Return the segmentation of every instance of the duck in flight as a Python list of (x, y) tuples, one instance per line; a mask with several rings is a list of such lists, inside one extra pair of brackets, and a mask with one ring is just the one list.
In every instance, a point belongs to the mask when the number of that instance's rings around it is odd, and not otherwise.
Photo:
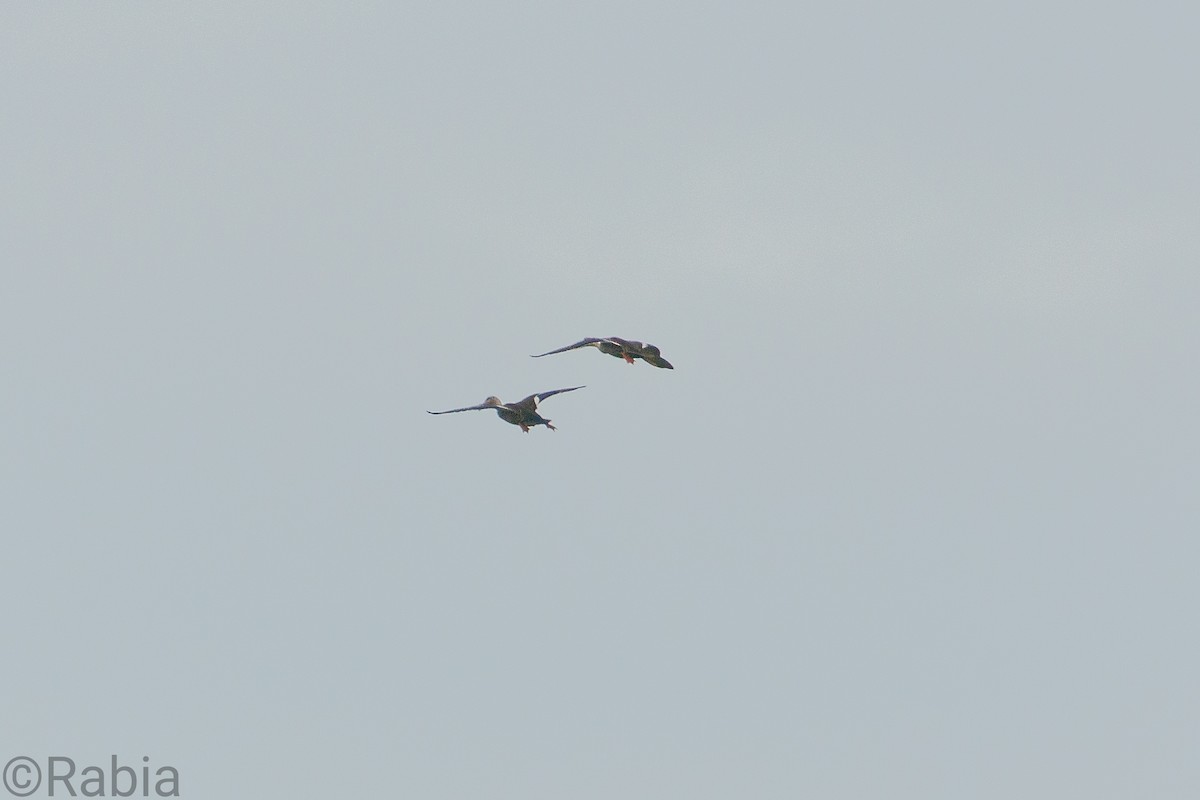
[(672, 364), (662, 357), (659, 348), (650, 344), (613, 337), (600, 338), (588, 337), (576, 343), (531, 357), (540, 357), (564, 352), (585, 347), (595, 347), (603, 353), (623, 359), (629, 364), (633, 364), (635, 359), (641, 359), (658, 368), (673, 369)]
[(548, 391), (532, 395), (513, 403), (504, 403), (496, 396), (489, 397), (482, 403), (478, 405), (436, 412), (428, 411), (427, 413), (436, 415), (475, 410), (495, 409), (502, 420), (520, 427), (522, 431), (528, 432), (532, 426), (544, 425), (551, 430), (556, 430), (551, 421), (540, 416), (537, 410), (541, 401), (554, 395), (579, 389), (585, 386), (577, 386)]

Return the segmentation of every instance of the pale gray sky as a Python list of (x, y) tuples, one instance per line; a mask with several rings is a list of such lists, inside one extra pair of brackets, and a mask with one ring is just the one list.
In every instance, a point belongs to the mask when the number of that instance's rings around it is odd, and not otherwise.
[[(0, 417), (1, 761), (19, 755), (176, 766), (184, 798), (692, 798), (1190, 798), (1200, 795), (1200, 644), (1196, 643), (1199, 461), (1200, 119), (1194, 96), (1200, 14), (1187, 5), (707, 3), (502, 4), (501, 3), (12, 5), (0, 30), (0, 334), (4, 351)], [(487, 412), (431, 417), (434, 410), (579, 384), (588, 388), (545, 402), (558, 430), (523, 433)], [(604, 334), (656, 342), (676, 370), (625, 365), (588, 349), (533, 361), (527, 355)]]

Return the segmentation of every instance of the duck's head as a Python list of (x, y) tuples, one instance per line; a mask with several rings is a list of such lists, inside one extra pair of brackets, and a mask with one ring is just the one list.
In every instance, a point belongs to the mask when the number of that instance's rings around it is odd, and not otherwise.
[(497, 407), (503, 405), (502, 401), (496, 396), (489, 396), (482, 404), (486, 406)]

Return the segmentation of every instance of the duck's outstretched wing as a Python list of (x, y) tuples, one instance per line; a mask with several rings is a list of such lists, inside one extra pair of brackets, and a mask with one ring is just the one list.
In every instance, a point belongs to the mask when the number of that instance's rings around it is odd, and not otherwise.
[(430, 414), (436, 415), (461, 412), (465, 411), (495, 409), (497, 406), (484, 403), (472, 406), (441, 411), (426, 411)]
[(536, 411), (539, 403), (543, 400), (554, 395), (566, 392), (574, 391), (585, 387), (583, 386), (572, 387), (552, 390), (528, 396), (520, 401), (510, 405), (517, 407), (521, 407), (532, 411)]
[(534, 396), (537, 400), (539, 402), (551, 396), (558, 394), (577, 390), (586, 387), (583, 385), (580, 386), (557, 389), (540, 393)]
[(640, 354), (645, 361), (656, 367), (668, 369), (674, 369), (668, 360), (662, 357), (659, 348), (648, 343), (642, 346)]
[(564, 352), (579, 348), (597, 344), (610, 340), (605, 338), (587, 337), (573, 344), (530, 357), (541, 357)]

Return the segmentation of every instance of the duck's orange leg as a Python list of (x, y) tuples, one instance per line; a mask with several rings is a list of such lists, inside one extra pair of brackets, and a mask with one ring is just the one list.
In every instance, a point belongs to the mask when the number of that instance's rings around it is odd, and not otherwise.
[(634, 359), (628, 353), (622, 352), (622, 357), (627, 363), (631, 365), (635, 363)]

